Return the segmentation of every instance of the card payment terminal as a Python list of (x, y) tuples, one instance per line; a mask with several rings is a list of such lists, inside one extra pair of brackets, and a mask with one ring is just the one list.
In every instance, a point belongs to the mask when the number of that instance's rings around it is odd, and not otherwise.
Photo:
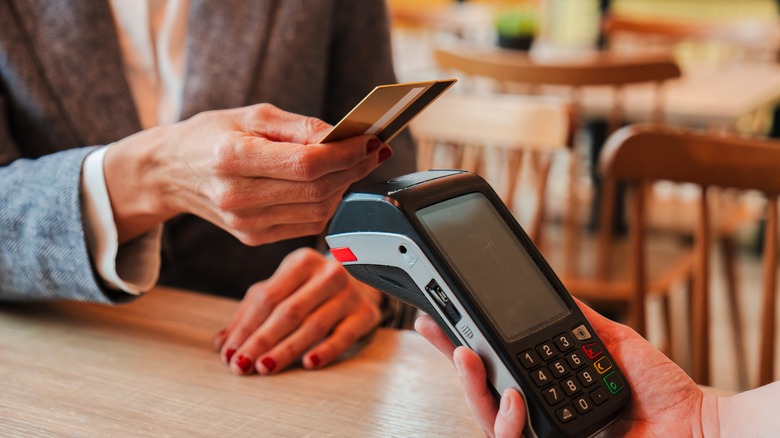
[(630, 398), (630, 390), (621, 371), (569, 294), (507, 208), (487, 183), (477, 175), (464, 171), (432, 170), (399, 177), (346, 195), (335, 214), (326, 238), (332, 253), (354, 277), (431, 315), (454, 344), (467, 346), (479, 354), (485, 363), (489, 380), (498, 395), (508, 386), (518, 389), (526, 401), (528, 420), (524, 435), (543, 437), (576, 437), (593, 435), (615, 420)]

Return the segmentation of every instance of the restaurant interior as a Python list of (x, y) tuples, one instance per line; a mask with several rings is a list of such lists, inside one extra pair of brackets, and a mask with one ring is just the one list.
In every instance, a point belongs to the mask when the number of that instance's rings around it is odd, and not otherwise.
[[(479, 174), (492, 184), (572, 294), (609, 316), (633, 327), (684, 368), (697, 383), (728, 391), (745, 390), (775, 380), (778, 369), (775, 353), (776, 188), (779, 178), (770, 174), (780, 163), (770, 156), (754, 161), (747, 149), (777, 147), (776, 105), (780, 99), (780, 29), (777, 2), (770, 0), (531, 0), (503, 1), (393, 0), (389, 2), (396, 73), (400, 82), (455, 78), (459, 81), (411, 123), (411, 131), (418, 144), (418, 168), (464, 168)], [(620, 143), (648, 144), (644, 154), (616, 155)], [(760, 169), (771, 162), (766, 177)]]
[[(490, 436), (497, 414), (511, 419), (504, 403), (521, 386), (530, 401), (510, 405), (523, 421), (513, 435), (543, 419), (584, 426), (567, 434), (529, 432), (524, 436), (592, 436), (606, 427), (637, 427), (631, 431), (607, 430), (609, 436), (694, 436), (698, 430), (674, 430), (662, 414), (691, 404), (699, 419), (683, 409), (682, 424), (704, 423), (703, 399), (714, 403), (739, 428), (736, 436), (776, 428), (778, 362), (777, 285), (780, 165), (780, 0), (386, 0), (394, 69), (398, 83), (458, 79), (407, 125), (417, 147), (417, 169), (466, 169), (487, 180), (570, 293), (608, 318), (629, 326), (653, 345), (592, 313), (586, 313), (596, 336), (590, 333), (572, 304), (545, 320), (545, 338), (480, 336), (488, 318), (472, 298), (451, 301), (434, 280), (459, 277), (440, 273), (423, 250), (417, 259), (402, 244), (391, 247), (395, 263), (425, 269), (425, 280), (393, 277), (418, 295), (415, 302), (438, 312), (441, 321), (477, 309), (448, 334), (470, 347), (515, 342), (516, 351), (482, 349), (466, 371), (454, 357), (470, 349), (455, 350), (442, 332), (409, 329), (394, 318), (417, 312), (350, 278), (339, 265), (359, 261), (349, 247), (328, 249), (309, 232), (300, 265), (239, 290), (245, 301), (161, 281), (137, 299), (120, 292), (75, 301), (63, 294), (4, 299), (0, 311), (0, 436), (88, 436), (461, 437)], [(349, 144), (373, 170), (394, 152), (363, 128), (333, 142), (292, 138), (301, 154), (291, 154), (287, 140), (251, 129), (210, 147), (233, 146), (226, 155), (182, 141), (211, 127), (202, 121), (225, 114), (250, 114), (234, 127), (278, 112), (269, 105), (245, 106), (259, 90), (293, 103), (299, 96), (311, 112), (325, 106), (316, 94), (336, 83), (365, 92), (380, 72), (389, 79), (388, 52), (363, 43), (368, 32), (385, 48), (386, 28), (367, 20), (345, 21), (364, 8), (382, 19), (382, 2), (193, 2), (191, 10), (202, 19), (191, 35), (212, 40), (204, 53), (186, 48), (206, 75), (188, 83), (208, 105), (182, 113), (183, 122), (149, 129), (177, 148), (167, 158), (180, 168), (186, 154), (207, 152), (212, 160), (234, 159), (209, 168), (227, 179), (274, 156), (237, 146), (264, 136), (259, 144), (283, 155), (293, 174), (298, 156), (336, 162)], [(25, 58), (49, 27), (69, 36), (50, 45), (62, 50), (99, 44), (95, 36), (80, 42), (74, 19), (93, 20), (93, 10), (110, 19), (105, 3), (18, 1), (0, 3), (0, 50), (10, 41), (19, 49), (0, 51), (0, 79), (20, 88), (25, 84), (5, 65), (23, 57), (19, 72), (49, 78), (20, 99), (27, 103), (62, 94), (75, 110), (47, 134), (55, 138), (80, 122), (112, 128), (125, 114), (85, 75), (61, 75), (56, 59), (74, 68), (91, 59), (95, 77), (121, 74), (129, 65), (105, 65), (102, 57)], [(57, 190), (35, 183), (15, 218), (36, 233), (48, 257), (65, 267), (64, 285), (85, 277), (99, 294), (106, 288), (88, 256), (77, 195), (67, 199), (71, 232), (84, 275), (70, 274), (77, 261), (48, 244), (65, 231), (36, 223), (39, 192)], [(239, 244), (228, 231), (212, 240), (197, 228), (183, 228), (181, 253), (204, 252), (209, 263), (187, 265), (191, 277), (220, 267), (219, 281), (267, 267), (270, 253), (221, 252), (215, 242)], [(36, 257), (30, 265), (11, 263), (29, 247), (2, 244), (27, 229), (0, 232), (0, 278), (0, 290), (15, 286), (8, 273), (49, 281)], [(363, 332), (339, 324), (354, 319), (335, 299), (361, 304), (370, 293)], [(362, 32), (343, 32), (359, 57), (343, 56), (318, 32), (340, 32), (345, 24)], [(222, 38), (225, 34), (256, 51), (269, 49), (268, 63), (235, 55)], [(13, 121), (12, 87), (0, 81), (1, 119)], [(299, 36), (313, 55), (312, 68), (298, 68), (303, 56), (285, 46)], [(399, 136), (394, 158), (380, 172), (414, 155), (410, 143)], [(318, 25), (272, 26), (270, 18), (293, 19), (301, 11)], [(89, 105), (59, 82), (84, 90), (103, 106)], [(244, 194), (275, 197), (275, 191), (237, 184)], [(298, 268), (333, 275), (311, 285)], [(306, 315), (325, 308), (340, 315), (324, 321)], [(148, 1), (144, 5), (187, 7), (188, 1)], [(92, 106), (107, 116), (95, 122), (81, 113)], [(33, 106), (25, 110), (50, 129), (49, 120)], [(375, 72), (353, 59), (380, 59)], [(392, 115), (369, 124), (399, 127)], [(276, 181), (254, 173), (233, 180)], [(330, 82), (332, 72), (349, 73), (349, 80)], [(115, 241), (109, 267), (119, 272)], [(110, 217), (113, 200), (104, 188), (104, 204)], [(646, 373), (645, 357), (663, 365)], [(324, 178), (303, 179), (301, 192)], [(272, 34), (280, 40), (262, 46), (258, 40)], [(147, 136), (122, 134), (115, 144)], [(9, 31), (12, 24), (30, 34), (24, 38)], [(343, 192), (328, 195), (336, 210)], [(33, 163), (18, 157), (11, 170)], [(523, 333), (541, 336), (541, 323)], [(371, 172), (343, 183), (343, 191)], [(523, 298), (505, 294), (526, 311)], [(287, 330), (267, 338), (277, 323)], [(124, 104), (133, 115), (129, 86)], [(201, 174), (191, 171), (200, 194)], [(532, 380), (557, 372), (557, 380)], [(67, 108), (49, 104), (56, 115)], [(16, 133), (9, 122), (0, 131)], [(134, 5), (116, 0), (112, 7)]]

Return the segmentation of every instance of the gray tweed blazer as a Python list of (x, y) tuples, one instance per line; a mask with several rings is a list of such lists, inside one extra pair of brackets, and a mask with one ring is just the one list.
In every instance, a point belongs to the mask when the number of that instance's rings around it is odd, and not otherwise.
[[(0, 300), (64, 298), (105, 302), (128, 300), (131, 296), (105, 289), (94, 272), (86, 247), (80, 207), (79, 181), (83, 159), (95, 146), (108, 144), (141, 130), (125, 76), (110, 8), (106, 0), (0, 0)], [(205, 110), (236, 107), (268, 101), (285, 110), (317, 117), (334, 124), (375, 85), (394, 82), (385, 7), (383, 1), (363, 0), (192, 0), (186, 46), (186, 71), (182, 120)], [(284, 256), (296, 248), (314, 245), (314, 238), (302, 238), (254, 248), (246, 247), (230, 235), (198, 218), (182, 215), (165, 226), (161, 283), (239, 297), (250, 284), (270, 276)], [(413, 146), (407, 133), (393, 141), (395, 155), (369, 178), (381, 179), (415, 170)]]

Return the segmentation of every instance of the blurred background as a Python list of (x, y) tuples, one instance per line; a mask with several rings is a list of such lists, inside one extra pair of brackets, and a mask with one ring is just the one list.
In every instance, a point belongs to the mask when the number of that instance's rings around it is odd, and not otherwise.
[[(777, 376), (775, 324), (776, 223), (773, 187), (759, 167), (780, 170), (780, 162), (770, 155), (741, 159), (758, 151), (778, 147), (777, 103), (780, 99), (780, 25), (777, 0), (541, 0), (515, 1), (390, 0), (395, 64), (399, 82), (455, 77), (459, 82), (413, 122), (411, 129), (420, 146), (419, 168), (463, 168), (475, 171), (491, 182), (572, 293), (613, 318), (631, 325), (686, 369), (699, 383), (729, 390), (748, 389)], [(616, 149), (636, 132), (639, 123), (649, 144), (676, 145), (631, 161), (618, 162)], [(665, 170), (679, 164), (688, 167), (670, 176)]]

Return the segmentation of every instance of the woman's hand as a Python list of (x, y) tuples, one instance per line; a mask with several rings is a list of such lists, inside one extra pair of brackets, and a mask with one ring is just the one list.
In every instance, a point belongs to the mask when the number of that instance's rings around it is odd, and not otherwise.
[[(696, 384), (679, 367), (630, 328), (607, 319), (580, 302), (581, 309), (625, 375), (632, 391), (631, 403), (622, 413), (619, 419), (603, 433), (608, 436), (700, 436), (718, 432), (718, 403), (716, 397), (703, 394)], [(448, 357), (453, 359), (461, 380), (469, 407), (489, 436), (504, 437), (518, 437), (526, 420), (522, 399), (516, 391), (508, 390), (503, 393), (500, 411), (486, 385), (484, 365), (474, 352), (464, 347), (455, 349), (430, 316), (423, 316), (416, 323), (414, 328)]]
[(392, 154), (390, 148), (374, 137), (365, 135), (327, 144), (316, 144), (331, 127), (317, 119), (285, 112), (267, 103), (243, 108), (205, 112), (173, 125), (146, 130), (118, 142), (108, 149), (104, 164), (106, 182), (121, 244), (180, 213), (194, 214), (226, 230), (247, 245), (255, 245), (322, 232), (348, 186), (366, 176)]
[(526, 422), (525, 407), (525, 402), (518, 392), (512, 389), (505, 390), (502, 395), (500, 405), (486, 385), (487, 379), (484, 365), (479, 356), (471, 350), (465, 347), (455, 347), (430, 316), (419, 317), (415, 322), (415, 329), (438, 349), (453, 361), (465, 394), (466, 401), (470, 410), (475, 416), (486, 435), (490, 437), (519, 437)]
[(238, 374), (247, 374), (256, 371), (262, 374), (270, 374), (284, 369), (303, 355), (302, 364), (306, 369), (315, 369), (326, 365), (336, 359), (359, 339), (375, 328), (381, 320), (381, 293), (351, 277), (340, 263), (326, 258), (315, 250), (306, 248), (295, 251), (286, 257), (272, 277), (251, 287), (239, 307), (228, 327), (214, 337), (215, 348), (220, 349), (223, 360), (230, 365), (232, 371)]

